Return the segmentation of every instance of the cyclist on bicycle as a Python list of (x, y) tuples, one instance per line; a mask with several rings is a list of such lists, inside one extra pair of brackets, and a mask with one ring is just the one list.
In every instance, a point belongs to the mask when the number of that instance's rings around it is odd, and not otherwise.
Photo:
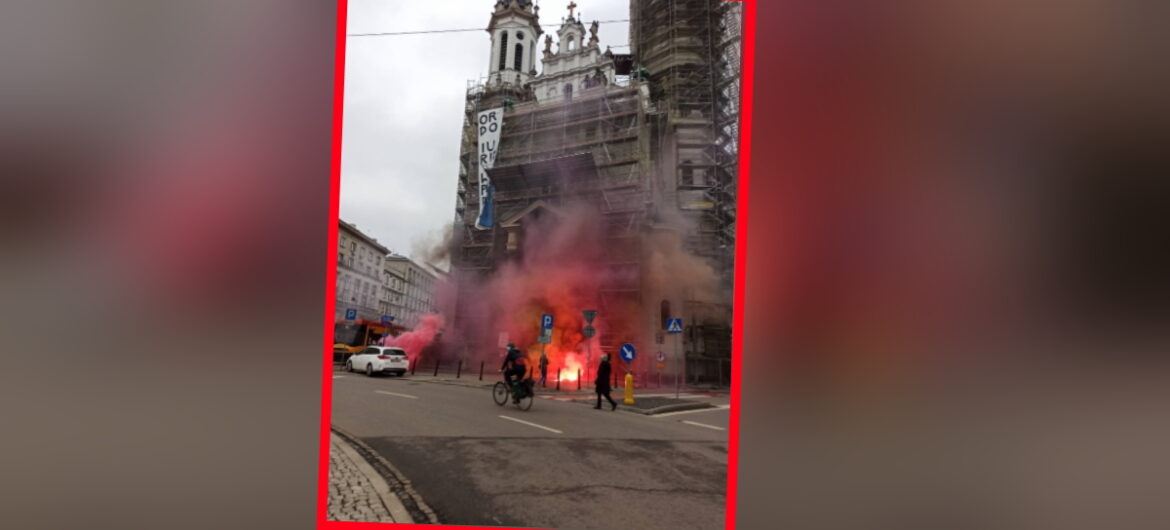
[[(507, 355), (501, 368), (504, 374), (506, 383), (511, 390), (516, 388), (513, 383), (513, 378), (520, 380), (526, 372), (525, 356), (517, 349), (513, 343), (507, 343)], [(514, 391), (514, 401), (519, 403), (519, 393)]]

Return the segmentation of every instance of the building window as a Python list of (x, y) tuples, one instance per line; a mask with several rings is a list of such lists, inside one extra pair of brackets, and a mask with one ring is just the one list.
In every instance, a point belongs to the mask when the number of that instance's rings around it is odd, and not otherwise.
[(515, 70), (520, 71), (522, 70), (523, 48), (523, 44), (518, 43), (515, 45), (514, 68)]
[(499, 61), (499, 70), (504, 70), (506, 66), (506, 57), (508, 38), (508, 33), (504, 32), (501, 37), (501, 41)]
[(575, 42), (573, 37), (569, 37), (567, 40), (567, 51), (571, 52), (574, 51), (575, 47)]
[(567, 101), (572, 99), (572, 93), (573, 91), (572, 84), (566, 84), (563, 89), (564, 93), (564, 97)]
[(685, 185), (697, 185), (694, 176), (694, 168), (690, 165), (693, 163), (689, 160), (684, 160), (681, 169), (682, 183)]

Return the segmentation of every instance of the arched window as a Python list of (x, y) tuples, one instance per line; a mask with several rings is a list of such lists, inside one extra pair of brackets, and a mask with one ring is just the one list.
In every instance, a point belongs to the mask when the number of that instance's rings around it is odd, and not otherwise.
[(508, 33), (504, 32), (501, 37), (500, 53), (499, 58), (499, 65), (498, 69), (503, 71), (506, 67), (506, 57), (508, 37)]
[(564, 96), (566, 100), (571, 100), (572, 98), (573, 89), (572, 84), (568, 84), (564, 85)]
[(573, 51), (575, 42), (573, 37), (570, 37), (566, 40), (568, 40), (567, 45), (567, 51)]
[(520, 71), (522, 70), (523, 50), (524, 49), (523, 44), (519, 43), (515, 44), (514, 69)]

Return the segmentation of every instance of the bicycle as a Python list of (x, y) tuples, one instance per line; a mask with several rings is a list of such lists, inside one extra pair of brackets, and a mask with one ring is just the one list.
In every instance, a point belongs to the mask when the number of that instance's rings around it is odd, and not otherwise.
[(530, 409), (534, 401), (534, 381), (531, 377), (522, 380), (513, 382), (512, 388), (508, 387), (505, 381), (498, 381), (493, 388), (493, 399), (497, 405), (502, 406), (507, 402), (508, 398), (518, 396), (518, 399), (513, 399), (516, 406), (522, 410), (526, 411)]

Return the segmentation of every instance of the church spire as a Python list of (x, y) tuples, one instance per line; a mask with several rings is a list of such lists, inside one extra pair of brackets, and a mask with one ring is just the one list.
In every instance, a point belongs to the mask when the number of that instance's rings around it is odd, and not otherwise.
[(489, 60), (489, 75), (488, 84), (493, 86), (510, 85), (520, 87), (530, 81), (535, 74), (535, 61), (537, 38), (542, 33), (536, 11), (531, 0), (497, 0), (487, 30), (491, 37), (492, 45)]

